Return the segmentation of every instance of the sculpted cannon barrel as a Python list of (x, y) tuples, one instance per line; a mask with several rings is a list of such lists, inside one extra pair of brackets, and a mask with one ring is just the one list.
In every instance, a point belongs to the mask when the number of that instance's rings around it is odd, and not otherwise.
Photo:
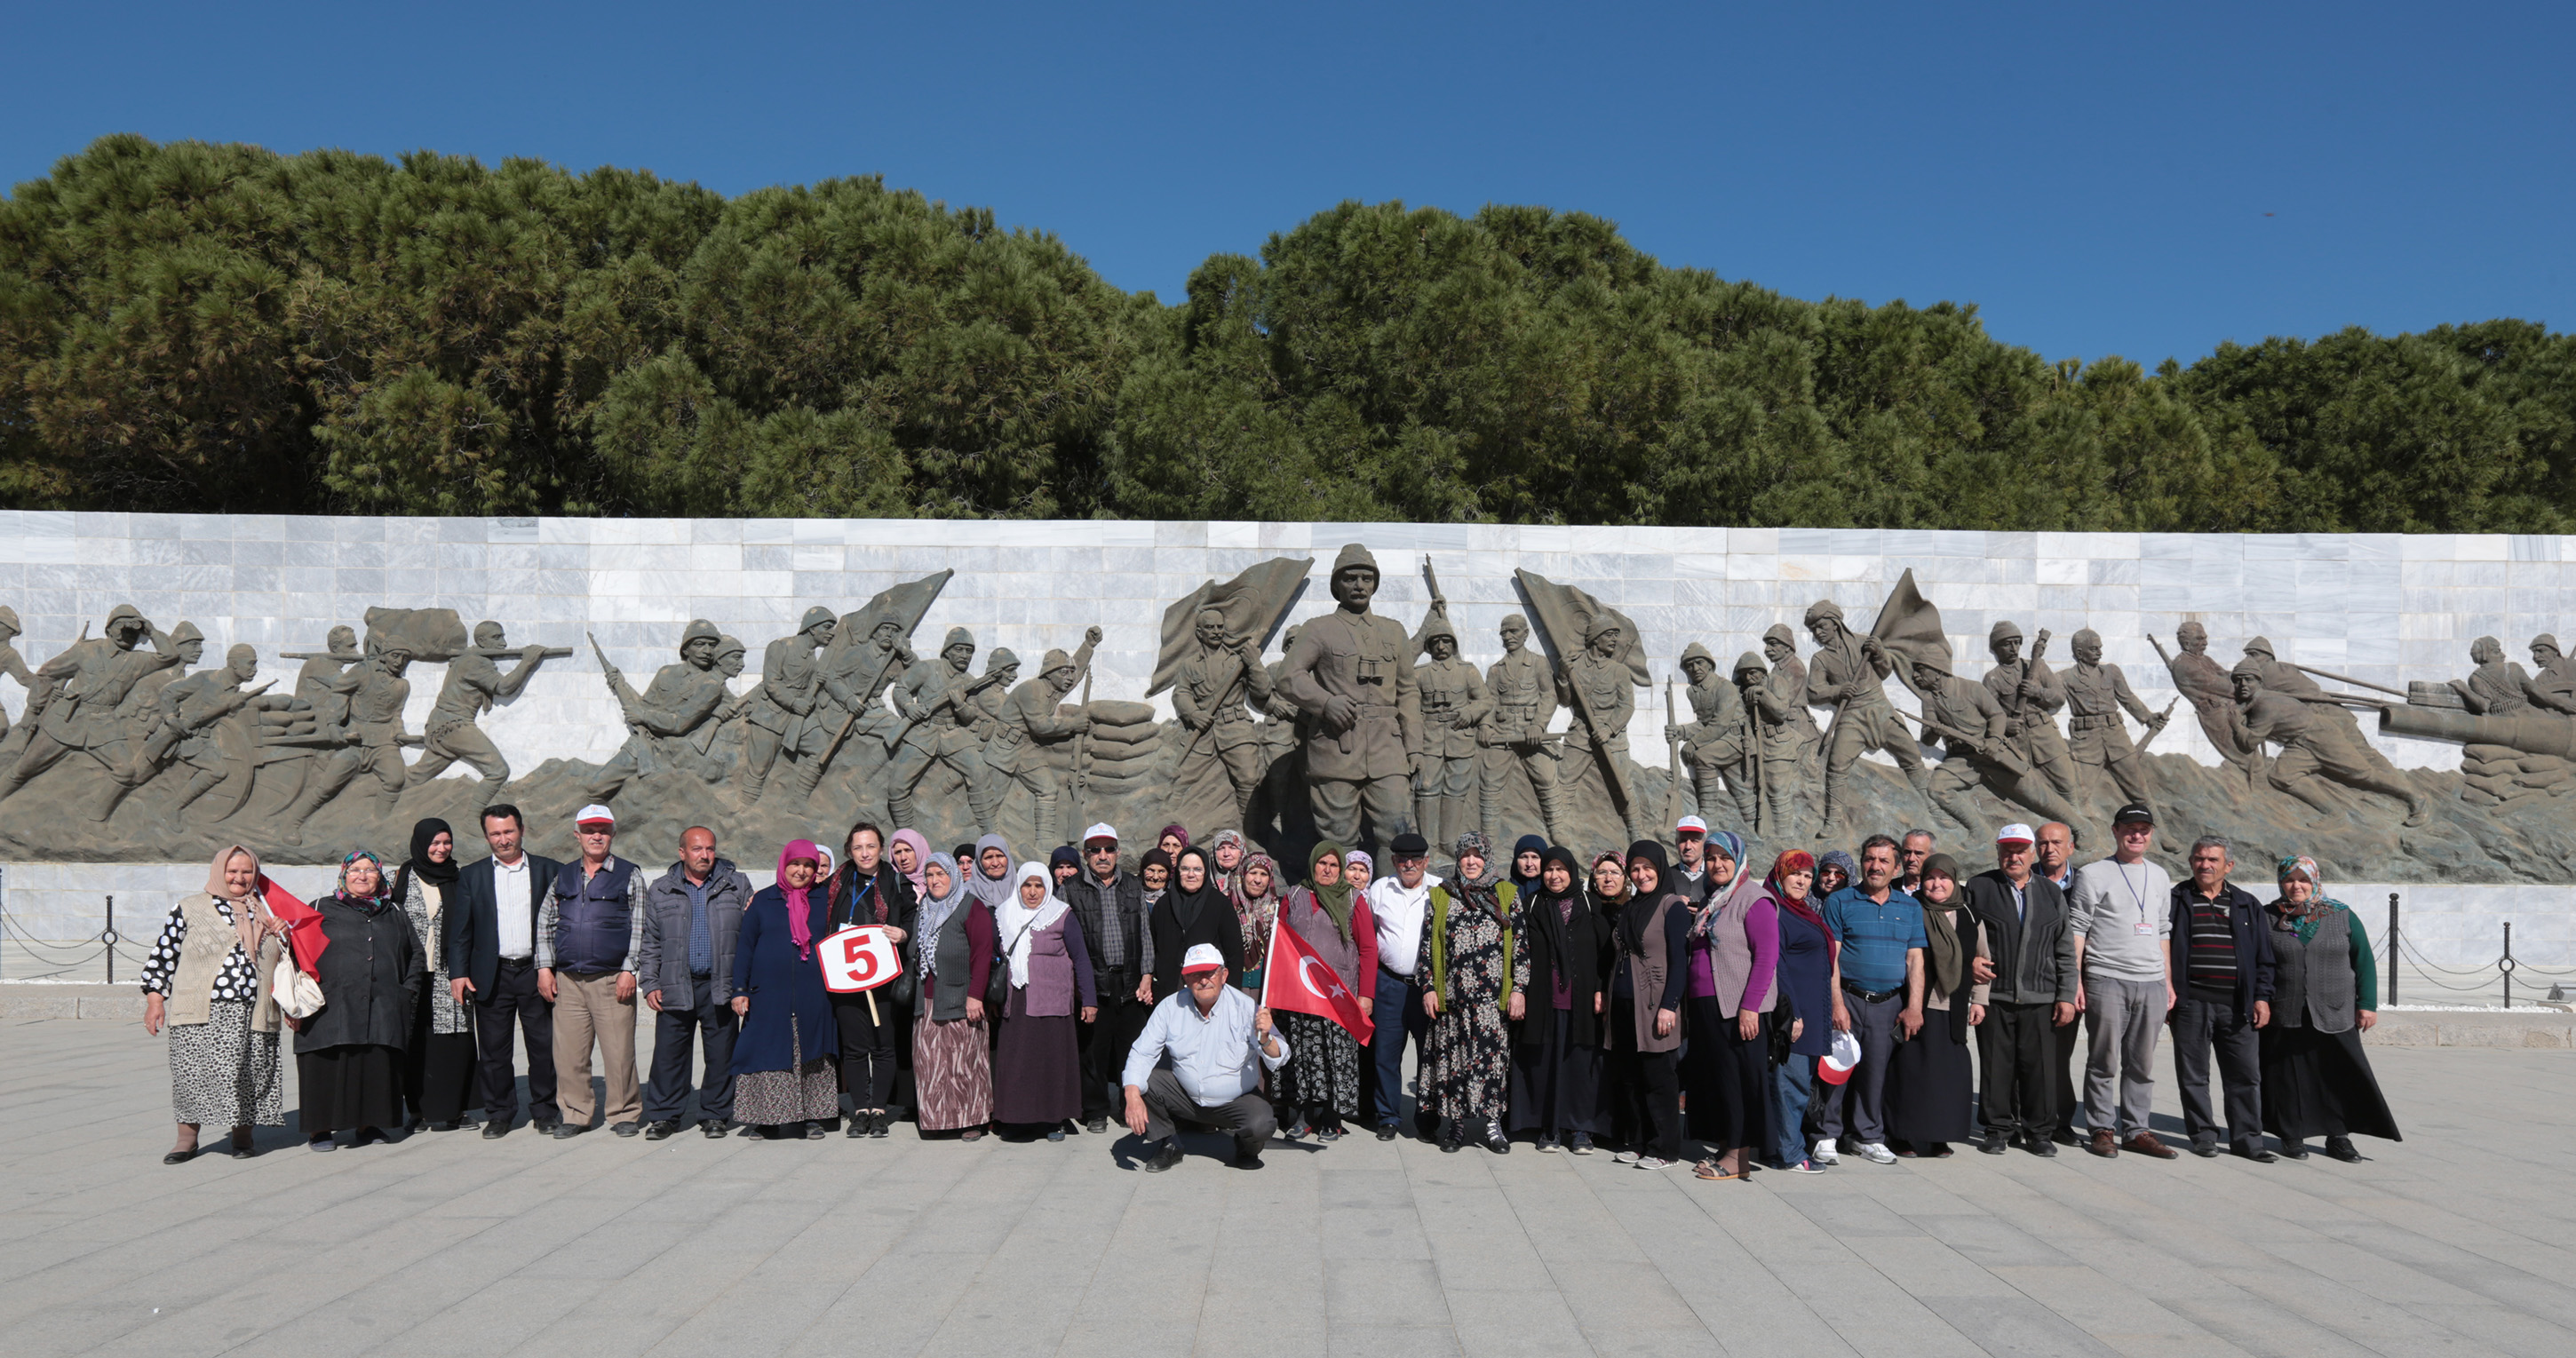
[(2576, 721), (2553, 715), (2476, 716), (2463, 711), (2408, 704), (2381, 708), (2380, 728), (2384, 734), (2476, 744), (2500, 745), (2527, 754), (2576, 759)]

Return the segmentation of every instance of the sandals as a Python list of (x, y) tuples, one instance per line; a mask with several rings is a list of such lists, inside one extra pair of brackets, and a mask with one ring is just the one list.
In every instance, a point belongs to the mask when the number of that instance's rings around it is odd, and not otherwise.
[(1750, 1177), (1747, 1172), (1724, 1173), (1717, 1160), (1702, 1160), (1694, 1167), (1694, 1177), (1708, 1181), (1721, 1181), (1742, 1180)]

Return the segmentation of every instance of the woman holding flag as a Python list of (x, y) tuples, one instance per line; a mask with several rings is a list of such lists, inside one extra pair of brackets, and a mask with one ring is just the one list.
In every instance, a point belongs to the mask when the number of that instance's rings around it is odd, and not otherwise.
[(1311, 1131), (1326, 1142), (1338, 1140), (1361, 1109), (1361, 1037), (1332, 1019), (1288, 1008), (1285, 988), (1300, 985), (1310, 991), (1327, 968), (1365, 1016), (1371, 1007), (1377, 963), (1376, 927), (1363, 893), (1343, 876), (1343, 849), (1325, 842), (1312, 849), (1308, 881), (1291, 890), (1279, 912), (1271, 949), (1276, 958), (1265, 967), (1265, 1007), (1271, 1008), (1288, 1041), (1291, 1057), (1276, 1077), (1277, 1102), (1287, 1139), (1295, 1141)]

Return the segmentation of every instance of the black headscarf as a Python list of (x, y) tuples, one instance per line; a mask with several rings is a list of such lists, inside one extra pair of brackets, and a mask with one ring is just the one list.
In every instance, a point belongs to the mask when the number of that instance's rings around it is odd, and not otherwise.
[(1663, 898), (1670, 893), (1670, 869), (1663, 845), (1656, 840), (1638, 840), (1631, 845), (1626, 856), (1630, 864), (1641, 858), (1652, 864), (1656, 870), (1658, 885), (1652, 894), (1639, 890), (1632, 878), (1629, 898), (1620, 911), (1618, 929), (1622, 946), (1633, 955), (1645, 956), (1645, 932)]
[[(452, 827), (443, 819), (425, 818), (416, 822), (412, 835), (410, 855), (396, 875), (391, 896), (397, 903), (406, 900), (410, 881), (415, 877), (440, 888), (442, 892), (457, 880), (460, 871)], [(445, 863), (433, 862), (428, 853), (431, 841), (442, 832), (451, 837), (450, 857)]]
[(1542, 890), (1538, 876), (1523, 877), (1518, 870), (1519, 855), (1526, 852), (1538, 853), (1544, 858), (1550, 847), (1542, 836), (1531, 834), (1520, 837), (1514, 847), (1511, 861), (1505, 869), (1516, 889), (1516, 896), (1521, 899), (1530, 899)]
[[(1204, 849), (1195, 846), (1184, 848), (1175, 856), (1168, 898), (1176, 919), (1184, 931), (1193, 928), (1202, 910), (1214, 906), (1231, 911), (1231, 906), (1214, 882), (1215, 870), (1211, 855)], [(1184, 889), (1179, 878), (1179, 862), (1195, 857), (1202, 863), (1203, 881), (1196, 891)]]

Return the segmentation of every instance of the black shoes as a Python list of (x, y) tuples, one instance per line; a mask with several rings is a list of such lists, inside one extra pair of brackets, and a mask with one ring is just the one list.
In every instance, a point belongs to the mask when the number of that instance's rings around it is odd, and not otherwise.
[(889, 1136), (893, 1118), (889, 1111), (879, 1111), (873, 1115), (870, 1132), (872, 1138), (882, 1139)]
[(679, 1124), (675, 1118), (655, 1121), (646, 1126), (643, 1134), (648, 1141), (660, 1141), (668, 1138), (679, 1130)]
[(2008, 1148), (2008, 1138), (2001, 1132), (1990, 1132), (1977, 1143), (1977, 1149), (1982, 1153), (1990, 1155), (2004, 1155)]
[(1499, 1122), (1488, 1123), (1484, 1143), (1487, 1149), (1497, 1155), (1508, 1154), (1511, 1149), (1511, 1142)]
[(707, 1139), (721, 1139), (727, 1136), (730, 1128), (730, 1123), (723, 1119), (708, 1118), (701, 1121), (700, 1130)]
[(2285, 1140), (2280, 1155), (2292, 1161), (2304, 1161), (2309, 1158), (2310, 1153), (2302, 1140)]
[(1104, 1117), (1086, 1120), (1083, 1124), (1085, 1131), (1094, 1134), (1106, 1134), (1108, 1127), (1108, 1120)]
[(2058, 1143), (2052, 1138), (2038, 1138), (2034, 1137), (2027, 1140), (2026, 1149), (2034, 1155), (2043, 1158), (2054, 1158), (2058, 1153)]
[(2220, 1153), (2214, 1141), (2194, 1140), (2190, 1144), (2190, 1150), (2196, 1157), (2205, 1158), (2214, 1158)]
[(569, 1139), (590, 1130), (587, 1124), (574, 1124), (567, 1122), (560, 1122), (555, 1125), (550, 1134), (554, 1139)]
[(871, 1126), (871, 1117), (868, 1113), (854, 1111), (844, 1119), (844, 1136), (850, 1139), (863, 1139), (869, 1135)]
[(626, 1121), (615, 1124), (611, 1129), (615, 1135), (624, 1138), (630, 1138), (636, 1136), (641, 1129), (641, 1124), (634, 1121)]
[(1396, 1140), (1399, 1134), (1397, 1125), (1393, 1123), (1384, 1123), (1376, 1126), (1375, 1133), (1377, 1140), (1384, 1142), (1390, 1142)]
[(2258, 1143), (2237, 1143), (2233, 1150), (2234, 1155), (2259, 1163), (2269, 1164), (2276, 1162), (2279, 1158), (2273, 1151), (2262, 1148)]
[(2050, 1140), (2056, 1145), (2073, 1147), (2083, 1145), (2083, 1136), (2070, 1127), (2062, 1126), (2053, 1131)]
[(1239, 1170), (1256, 1171), (1262, 1168), (1263, 1161), (1257, 1148), (1239, 1148), (1232, 1166)]
[(1454, 1154), (1460, 1151), (1462, 1147), (1454, 1125), (1444, 1124), (1436, 1139), (1437, 1148), (1444, 1154)]
[(564, 1125), (560, 1117), (531, 1119), (531, 1126), (542, 1135), (554, 1135)]
[(198, 1148), (191, 1148), (187, 1150), (174, 1150), (165, 1154), (161, 1161), (165, 1165), (178, 1165), (186, 1163), (194, 1158), (200, 1153)]
[(2365, 1159), (2354, 1146), (2348, 1136), (2329, 1136), (2325, 1144), (2325, 1154), (2338, 1161), (2348, 1163), (2358, 1163)]
[(511, 1119), (507, 1117), (491, 1117), (484, 1123), (481, 1135), (484, 1139), (499, 1139), (507, 1134), (511, 1129)]
[(1145, 1160), (1141, 1167), (1147, 1173), (1161, 1173), (1179, 1164), (1183, 1158), (1183, 1153), (1174, 1140), (1166, 1138), (1153, 1155)]

